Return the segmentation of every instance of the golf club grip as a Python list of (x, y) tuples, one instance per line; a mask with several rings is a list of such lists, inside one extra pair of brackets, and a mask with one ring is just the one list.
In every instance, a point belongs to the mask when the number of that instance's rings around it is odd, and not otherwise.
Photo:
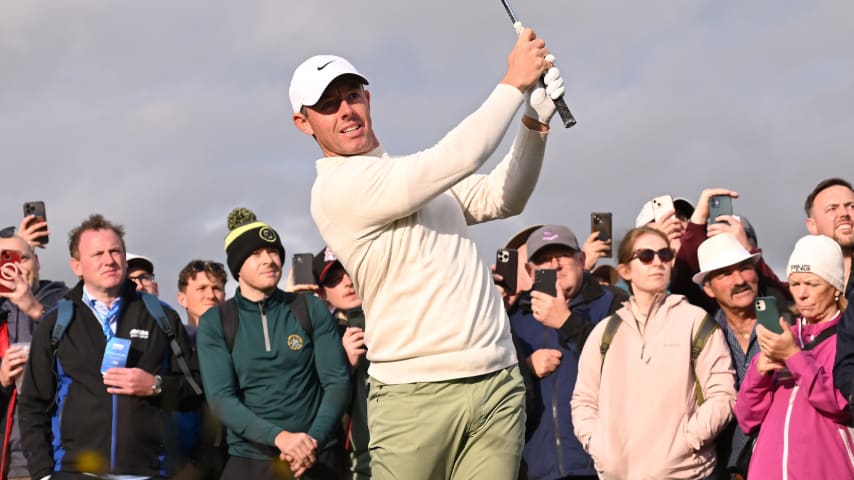
[(573, 126), (577, 123), (575, 118), (567, 106), (563, 96), (553, 100), (553, 102), (565, 128), (569, 128)]

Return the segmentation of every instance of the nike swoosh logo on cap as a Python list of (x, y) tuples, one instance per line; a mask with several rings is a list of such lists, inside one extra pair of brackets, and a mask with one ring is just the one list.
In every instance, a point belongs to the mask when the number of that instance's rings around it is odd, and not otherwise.
[(330, 61), (322, 65), (317, 67), (318, 72), (319, 71), (322, 70), (327, 66), (333, 62), (334, 62), (334, 60), (330, 60)]

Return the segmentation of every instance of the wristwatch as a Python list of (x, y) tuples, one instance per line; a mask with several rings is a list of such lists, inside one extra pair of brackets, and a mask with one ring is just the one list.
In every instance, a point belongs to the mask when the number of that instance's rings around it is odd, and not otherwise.
[(152, 396), (156, 396), (160, 394), (162, 390), (162, 380), (161, 376), (155, 374), (154, 378), (155, 382), (152, 386)]

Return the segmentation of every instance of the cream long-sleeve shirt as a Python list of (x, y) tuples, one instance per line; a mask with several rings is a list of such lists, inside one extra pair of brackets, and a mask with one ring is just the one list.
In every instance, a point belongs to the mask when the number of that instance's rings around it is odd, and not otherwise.
[(499, 145), (524, 97), (517, 88), (499, 84), (483, 104), (432, 148), (407, 156), (391, 157), (381, 147), (361, 156), (324, 158), (317, 161), (317, 177), (311, 193), (311, 212), (321, 235), (352, 277), (366, 313), (365, 339), (371, 364), (369, 374), (381, 382), (390, 384), (449, 380), (490, 373), (517, 363), (510, 335), (509, 322), (487, 266), (481, 261), (476, 244), (469, 235), (467, 225), (518, 214), (523, 210), (539, 176), (547, 134), (521, 127), (509, 154), (487, 175), (474, 175)]

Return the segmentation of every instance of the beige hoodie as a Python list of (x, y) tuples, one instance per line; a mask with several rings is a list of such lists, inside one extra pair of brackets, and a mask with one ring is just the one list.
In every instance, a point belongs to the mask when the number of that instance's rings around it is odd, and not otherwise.
[(696, 371), (706, 401), (697, 408), (690, 362), (691, 342), (706, 312), (692, 305), (681, 295), (662, 295), (655, 301), (646, 321), (634, 302), (634, 298), (616, 313), (624, 320), (612, 339), (603, 367), (600, 346), (607, 320), (601, 321), (594, 329), (585, 344), (580, 359), (578, 378), (571, 402), (575, 433), (593, 459), (600, 478), (609, 480), (622, 479), (630, 480), (697, 479), (710, 475), (715, 465), (714, 439), (730, 420), (735, 397), (734, 378), (731, 357), (722, 332), (718, 329), (711, 335), (696, 362)]
[(317, 161), (317, 178), (312, 189), (311, 212), (320, 233), (351, 276), (366, 313), (365, 338), (370, 375), (385, 384), (439, 381), (487, 374), (517, 363), (509, 328), (509, 322), (488, 267), (483, 262), (466, 226), (520, 213), (536, 185), (547, 135), (521, 127), (509, 154), (487, 175), (474, 174), (488, 159), (502, 139), (524, 97), (517, 88), (500, 84), (479, 108), (431, 149), (401, 157), (390, 156), (380, 147), (362, 156), (324, 158)]

